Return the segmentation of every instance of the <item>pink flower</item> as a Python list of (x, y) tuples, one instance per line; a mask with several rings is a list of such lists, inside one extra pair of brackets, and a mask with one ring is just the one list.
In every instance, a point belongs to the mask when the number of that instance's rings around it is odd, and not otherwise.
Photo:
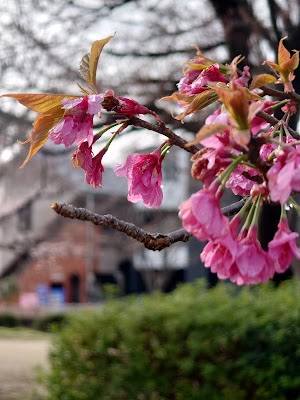
[(262, 282), (266, 282), (273, 277), (275, 270), (273, 266), (272, 261), (268, 254), (262, 249), (257, 237), (257, 227), (250, 228), (249, 231), (243, 230), (238, 236), (238, 229), (242, 220), (240, 216), (236, 215), (229, 224), (229, 228), (224, 236), (209, 241), (205, 247), (201, 255), (201, 259), (204, 263), (206, 267), (211, 268), (211, 271), (217, 274), (220, 279), (229, 279), (239, 285), (243, 285), (256, 284)]
[(208, 242), (201, 254), (200, 257), (206, 267), (211, 268), (211, 272), (217, 273), (218, 279), (229, 279), (234, 282), (241, 280), (236, 267), (235, 261), (237, 253), (238, 243), (237, 244), (238, 229), (243, 219), (237, 214), (231, 221), (229, 225), (229, 228), (224, 236)]
[(142, 199), (146, 207), (153, 208), (157, 208), (161, 205), (163, 198), (163, 193), (161, 188), (162, 180), (162, 158), (160, 148), (149, 154), (142, 155), (136, 153), (128, 156), (126, 162), (122, 165), (118, 165), (115, 169), (116, 175), (122, 177), (128, 177), (128, 200), (135, 203)]
[(208, 188), (203, 189), (192, 195), (191, 198), (184, 202), (179, 207), (179, 216), (182, 220), (184, 228), (200, 240), (216, 239), (225, 235), (228, 229), (228, 219), (224, 217), (220, 208), (220, 190), (217, 194), (218, 185), (213, 184)]
[(111, 110), (115, 112), (117, 117), (120, 116), (129, 117), (129, 118), (139, 114), (148, 114), (150, 110), (146, 107), (141, 105), (137, 102), (135, 100), (123, 97), (117, 97), (118, 103), (118, 105)]
[(237, 284), (255, 284), (267, 281), (274, 276), (275, 270), (267, 253), (262, 248), (257, 238), (257, 226), (252, 226), (247, 233), (245, 230), (241, 233), (238, 239), (238, 247), (235, 262), (237, 270)]
[[(203, 146), (212, 148), (218, 150), (228, 146), (232, 146), (233, 144), (229, 129), (224, 131), (210, 136), (200, 141)], [(221, 108), (218, 108), (215, 112), (207, 117), (205, 121), (205, 125), (215, 124), (219, 124), (230, 125), (230, 121), (227, 113), (221, 111)]]
[(243, 69), (242, 75), (233, 81), (237, 84), (244, 87), (248, 87), (248, 83), (250, 78), (251, 78), (250, 71), (248, 70), (250, 70), (249, 66), (245, 66)]
[(283, 273), (290, 265), (294, 257), (300, 258), (300, 249), (297, 247), (296, 240), (299, 234), (290, 230), (287, 219), (283, 217), (278, 225), (278, 229), (272, 241), (269, 242), (268, 247), (268, 253), (274, 265), (275, 270), (279, 273)]
[(298, 109), (297, 107), (297, 103), (291, 100), (289, 100), (288, 103), (287, 103), (280, 109), (284, 112), (287, 112), (291, 114), (291, 115), (296, 114)]
[(216, 273), (219, 279), (232, 279), (231, 274), (231, 268), (235, 261), (237, 250), (237, 241), (233, 239), (233, 237), (229, 231), (226, 236), (213, 240), (209, 241), (201, 253), (200, 257), (205, 266), (206, 267), (211, 269), (211, 272)]
[(199, 180), (203, 182), (205, 187), (208, 187), (212, 183), (216, 176), (222, 172), (232, 161), (230, 157), (230, 153), (223, 148), (217, 150), (208, 148), (204, 148), (195, 154), (191, 159), (193, 163), (191, 173), (194, 179)]
[(187, 71), (185, 75), (178, 84), (178, 88), (180, 93), (190, 95), (198, 94), (208, 89), (208, 84), (215, 82), (228, 82), (228, 79), (222, 74), (219, 71), (220, 68), (218, 64), (213, 64), (204, 69), (199, 74), (199, 71)]
[(104, 171), (104, 168), (102, 164), (102, 158), (106, 151), (105, 148), (101, 151), (95, 156), (93, 156), (92, 149), (93, 148), (89, 147), (87, 142), (82, 142), (79, 146), (74, 152), (72, 160), (75, 167), (80, 167), (85, 170), (85, 181), (90, 185), (95, 188), (102, 187), (102, 175)]
[(231, 174), (229, 178), (226, 183), (226, 187), (231, 189), (234, 194), (242, 196), (246, 196), (250, 194), (251, 190), (258, 179), (261, 184), (263, 179), (259, 172), (252, 168), (245, 165), (238, 165)]
[[(255, 115), (251, 122), (251, 131), (253, 135), (257, 135), (260, 131), (269, 127), (270, 125), (267, 121)], [(278, 103), (277, 101), (273, 102), (269, 101), (264, 101), (263, 104), (262, 110), (270, 115), (273, 115), (274, 111), (271, 107)], [(259, 104), (262, 102), (255, 102)]]
[(276, 161), (267, 173), (268, 182), (268, 186), (270, 193), (270, 197), (272, 201), (276, 202), (280, 202), (280, 204), (284, 204), (287, 200), (290, 195), (292, 190), (300, 191), (300, 154), (297, 149), (289, 147), (282, 150), (278, 156)]
[(65, 99), (62, 101), (63, 107), (66, 111), (64, 116), (57, 125), (52, 128), (49, 133), (49, 137), (55, 144), (59, 144), (63, 143), (68, 149), (73, 143), (81, 144), (85, 139), (91, 147), (93, 140), (93, 116), (101, 111), (101, 104), (104, 98), (102, 94), (97, 95), (91, 95), (80, 98), (72, 99)]
[(271, 154), (277, 147), (275, 143), (271, 143), (269, 142), (264, 144), (260, 147), (260, 149), (259, 154), (263, 161), (269, 161), (268, 159)]

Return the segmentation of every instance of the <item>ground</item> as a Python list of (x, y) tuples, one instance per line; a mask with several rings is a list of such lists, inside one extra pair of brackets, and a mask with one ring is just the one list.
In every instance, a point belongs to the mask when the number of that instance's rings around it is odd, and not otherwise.
[(35, 398), (31, 396), (34, 385), (34, 379), (35, 369), (36, 365), (47, 366), (47, 355), (49, 347), (49, 338), (46, 336), (34, 336), (30, 337), (20, 335), (21, 337), (0, 337), (0, 400), (30, 400)]

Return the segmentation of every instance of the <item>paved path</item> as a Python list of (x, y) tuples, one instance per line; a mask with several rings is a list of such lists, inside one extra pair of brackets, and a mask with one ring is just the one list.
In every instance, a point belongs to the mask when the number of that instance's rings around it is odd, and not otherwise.
[(34, 374), (34, 370), (37, 365), (46, 366), (47, 364), (47, 355), (49, 347), (49, 341), (42, 339), (0, 339), (0, 400), (30, 400), (33, 384)]

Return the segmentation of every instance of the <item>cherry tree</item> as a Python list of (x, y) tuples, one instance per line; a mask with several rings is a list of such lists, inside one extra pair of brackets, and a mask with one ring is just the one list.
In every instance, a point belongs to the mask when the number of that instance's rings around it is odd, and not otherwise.
[[(172, 157), (172, 147), (176, 146), (192, 154), (192, 177), (199, 182), (199, 190), (179, 206), (179, 216), (184, 228), (167, 234), (151, 234), (128, 222), (121, 221), (110, 215), (99, 215), (89, 210), (58, 203), (52, 205), (53, 210), (65, 217), (89, 221), (97, 225), (109, 226), (128, 235), (144, 244), (149, 250), (161, 250), (179, 241), (187, 242), (192, 235), (199, 240), (208, 242), (200, 256), (206, 267), (217, 274), (220, 279), (229, 279), (239, 285), (266, 282), (277, 273), (286, 271), (294, 257), (300, 259), (300, 250), (295, 242), (299, 234), (289, 228), (286, 210), (293, 207), (299, 213), (300, 209), (292, 194), (300, 192), (299, 171), (300, 166), (299, 145), (299, 134), (289, 126), (289, 119), (296, 113), (300, 98), (293, 88), (294, 73), (299, 63), (299, 51), (289, 52), (284, 44), (285, 37), (279, 41), (277, 62), (265, 61), (271, 72), (252, 76), (249, 66), (238, 68), (244, 57), (236, 56), (230, 64), (223, 64), (207, 57), (198, 49), (196, 55), (185, 65), (184, 74), (177, 85), (178, 91), (160, 100), (176, 102), (180, 113), (174, 118), (181, 121), (215, 103), (216, 107), (206, 119), (192, 142), (188, 142), (168, 128), (156, 112), (130, 98), (119, 96), (110, 88), (101, 91), (97, 85), (96, 76), (98, 61), (103, 49), (113, 37), (109, 36), (93, 43), (90, 52), (83, 57), (80, 66), (80, 73), (86, 85), (79, 85), (81, 95), (55, 94), (5, 94), (38, 113), (29, 140), (30, 148), (22, 168), (49, 139), (66, 147), (76, 146), (72, 159), (74, 167), (83, 169), (86, 183), (95, 188), (101, 188), (103, 171), (102, 160), (116, 137), (126, 134), (127, 127), (133, 126), (156, 132), (167, 139), (150, 154), (130, 154), (124, 164), (115, 166), (115, 175), (128, 180), (128, 200), (134, 203), (142, 201), (147, 208), (158, 208), (162, 202), (162, 165), (166, 157)], [(263, 249), (257, 235), (260, 211), (265, 203), (277, 204), (281, 210), (277, 231), (268, 244), (267, 249)], [(243, 199), (221, 210), (220, 200), (226, 188)], [(110, 113), (116, 122), (103, 126), (96, 134), (93, 129), (96, 117), (101, 120), (102, 113)], [(94, 154), (95, 143), (106, 136), (106, 143), (98, 153)], [(275, 110), (281, 110), (280, 120), (274, 116)], [(274, 89), (273, 85), (281, 85), (283, 90)]]

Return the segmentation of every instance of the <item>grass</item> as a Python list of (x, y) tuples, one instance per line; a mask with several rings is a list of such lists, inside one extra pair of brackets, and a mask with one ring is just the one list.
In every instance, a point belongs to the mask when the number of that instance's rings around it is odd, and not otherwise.
[(51, 338), (52, 334), (43, 332), (28, 328), (22, 327), (16, 327), (10, 328), (4, 327), (0, 327), (0, 339), (31, 339), (29, 340), (36, 339), (46, 339)]

